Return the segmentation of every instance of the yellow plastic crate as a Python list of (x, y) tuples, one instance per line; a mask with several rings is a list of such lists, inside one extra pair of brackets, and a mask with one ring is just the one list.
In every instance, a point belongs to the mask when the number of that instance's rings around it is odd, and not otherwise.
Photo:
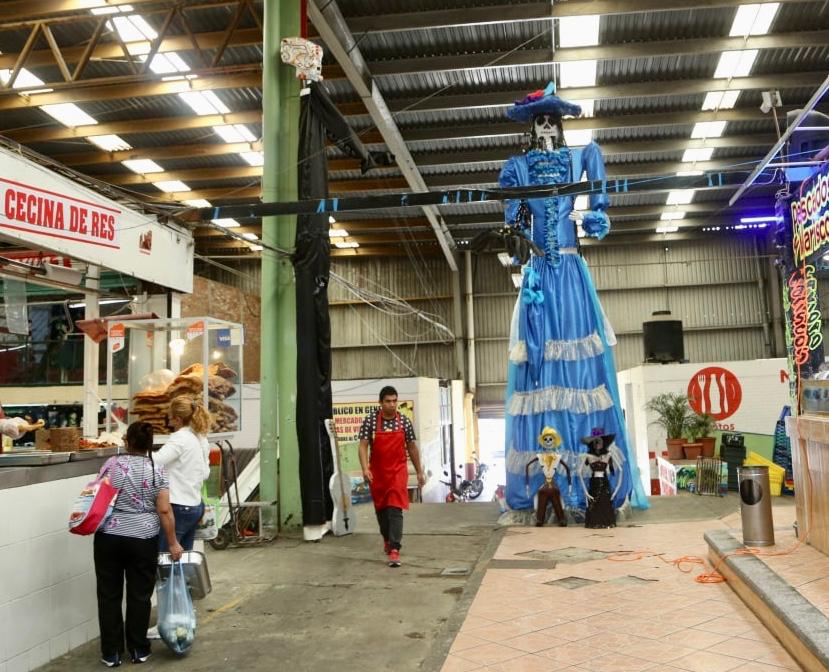
[(754, 452), (750, 451), (744, 461), (744, 466), (765, 466), (769, 468), (769, 477), (771, 496), (780, 496), (782, 491), (782, 486), (785, 475), (785, 469), (771, 461)]

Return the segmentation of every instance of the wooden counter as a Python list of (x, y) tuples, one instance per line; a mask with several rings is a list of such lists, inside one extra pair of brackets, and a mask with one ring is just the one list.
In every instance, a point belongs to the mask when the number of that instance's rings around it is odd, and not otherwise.
[(829, 554), (829, 416), (804, 414), (796, 418), (788, 418), (787, 429), (791, 440), (793, 477), (795, 486), (796, 511), (799, 536), (809, 530), (809, 543), (825, 554)]

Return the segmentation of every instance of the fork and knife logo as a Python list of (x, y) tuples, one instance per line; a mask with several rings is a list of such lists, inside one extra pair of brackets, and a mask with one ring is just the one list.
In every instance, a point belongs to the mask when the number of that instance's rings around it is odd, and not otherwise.
[(715, 420), (719, 421), (729, 417), (737, 411), (740, 405), (742, 397), (742, 392), (740, 384), (736, 376), (725, 368), (715, 366), (704, 368), (692, 376), (688, 386), (688, 393), (689, 403), (694, 411), (698, 414), (706, 413), (712, 416)]

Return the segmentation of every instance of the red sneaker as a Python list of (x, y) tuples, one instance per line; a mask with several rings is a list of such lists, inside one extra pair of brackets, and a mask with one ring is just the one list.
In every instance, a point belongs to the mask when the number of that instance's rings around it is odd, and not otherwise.
[(388, 564), (389, 567), (401, 567), (400, 553), (397, 549), (393, 549), (389, 551), (388, 559), (389, 557)]
[(391, 549), (390, 548), (390, 542), (388, 541), (384, 541), (384, 554), (388, 556)]

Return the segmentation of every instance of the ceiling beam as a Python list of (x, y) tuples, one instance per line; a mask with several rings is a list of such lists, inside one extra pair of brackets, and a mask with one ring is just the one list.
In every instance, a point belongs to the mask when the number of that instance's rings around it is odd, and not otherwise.
[[(146, 159), (156, 160), (194, 158), (229, 155), (252, 151), (262, 151), (262, 145), (259, 141), (247, 143), (205, 143), (152, 147), (112, 152), (81, 152), (52, 155), (55, 160), (72, 167), (118, 163), (125, 160)], [(605, 157), (628, 152), (644, 153), (649, 152), (677, 151), (705, 146), (717, 148), (724, 147), (750, 147), (771, 146), (776, 140), (776, 135), (759, 133), (755, 134), (703, 139), (682, 138), (666, 140), (644, 141), (638, 139), (603, 143), (601, 145)], [(450, 165), (486, 161), (502, 161), (520, 150), (520, 142), (516, 140), (515, 146), (476, 150), (433, 152), (418, 152), (413, 155), (418, 166)], [(328, 160), (328, 168), (331, 172), (360, 170), (360, 161), (348, 158), (334, 158)]]
[(206, 71), (206, 76), (201, 75), (195, 80), (158, 81), (158, 76), (154, 74), (126, 77), (132, 83), (105, 84), (113, 78), (98, 80), (91, 86), (88, 80), (49, 85), (60, 91), (25, 96), (25, 89), (7, 92), (0, 90), (0, 111), (7, 110), (32, 108), (49, 104), (136, 98), (162, 96), (191, 91), (203, 91), (232, 88), (261, 88), (261, 64), (237, 66), (230, 68), (224, 67)]
[[(262, 177), (263, 166), (247, 166), (216, 167), (143, 174), (128, 173), (116, 175), (99, 175), (94, 177), (118, 186), (149, 184), (161, 181), (179, 180), (186, 183), (202, 181), (219, 181), (223, 179), (240, 179)], [(605, 164), (608, 178), (619, 178), (658, 175), (668, 175), (681, 171), (694, 169), (708, 171), (724, 170), (737, 167), (750, 167), (761, 157), (758, 153), (749, 156), (692, 163), (673, 161), (648, 161)], [(342, 180), (333, 179), (328, 182), (330, 192), (339, 194), (373, 190), (408, 189), (409, 185), (405, 178), (397, 176), (366, 177)], [(487, 168), (452, 174), (424, 176), (424, 183), (428, 188), (443, 187), (463, 187), (497, 182), (498, 171)]]
[[(427, 185), (420, 173), (407, 147), (394, 118), (382, 94), (373, 80), (371, 73), (359, 49), (359, 42), (355, 40), (340, 11), (335, 0), (328, 0), (322, 8), (317, 5), (318, 0), (310, 0), (307, 4), (308, 16), (344, 71), (350, 83), (361, 97), (364, 105), (389, 150), (396, 158), (397, 164), (405, 179), (407, 186), (414, 192), (428, 191)], [(432, 226), (450, 269), (454, 272), (458, 271), (454, 242), (437, 208), (433, 206), (423, 206), (422, 210)]]
[[(774, 73), (729, 79), (717, 79), (709, 78), (690, 80), (675, 79), (660, 81), (626, 82), (598, 86), (561, 89), (561, 95), (572, 100), (591, 99), (595, 100), (662, 96), (704, 94), (708, 92), (728, 89), (751, 90), (802, 88), (816, 88), (825, 78), (825, 72), (814, 72)], [(526, 96), (526, 90), (502, 91), (447, 95), (437, 95), (415, 98), (396, 98), (388, 101), (391, 112), (414, 111), (420, 112), (465, 109), (479, 109), (483, 107), (507, 107)], [(337, 104), (340, 111), (347, 115), (365, 114), (365, 109), (362, 102), (348, 102)]]
[[(509, 23), (575, 16), (601, 14), (620, 14), (659, 11), (699, 9), (708, 9), (718, 7), (734, 7), (743, 4), (743, 0), (624, 0), (620, 1), (606, 0), (572, 0), (555, 4), (543, 2), (523, 4), (508, 4), (479, 7), (398, 13), (353, 17), (348, 18), (348, 25), (353, 33), (374, 33), (443, 28), (471, 25)], [(782, 0), (787, 3), (803, 0)], [(772, 0), (758, 0), (764, 4)]]
[[(369, 63), (374, 76), (419, 74), (426, 72), (437, 72), (512, 67), (525, 67), (594, 59), (603, 60), (615, 60), (749, 49), (801, 48), (805, 45), (816, 46), (829, 44), (829, 31), (797, 31), (758, 36), (663, 40), (583, 47), (567, 47), (554, 50), (547, 48), (522, 49), (515, 51), (487, 51), (483, 52), (386, 60)], [(343, 79), (344, 75), (340, 67), (334, 64), (323, 67), (323, 74), (326, 80)]]
[(141, 119), (112, 122), (69, 128), (57, 125), (51, 128), (30, 128), (2, 130), (0, 134), (23, 144), (27, 144), (65, 140), (75, 140), (86, 137), (111, 134), (122, 135), (149, 133), (176, 132), (183, 130), (205, 128), (220, 125), (235, 124), (262, 123), (262, 110), (251, 110), (220, 115), (190, 116), (180, 116), (150, 119)]
[(262, 143), (257, 141), (238, 143), (204, 143), (170, 146), (152, 147), (111, 152), (84, 152), (60, 154), (53, 155), (54, 160), (71, 167), (119, 163), (126, 160), (146, 159), (157, 160), (191, 158), (199, 158), (213, 156), (220, 156), (245, 152), (262, 151)]
[(263, 170), (261, 166), (232, 166), (192, 169), (164, 172), (140, 174), (130, 172), (116, 175), (92, 175), (93, 177), (117, 186), (148, 184), (164, 181), (179, 180), (187, 183), (191, 182), (206, 181), (220, 182), (226, 179), (239, 179), (253, 177), (261, 177)]
[[(234, 47), (255, 45), (262, 43), (262, 32), (257, 28), (247, 28), (235, 30), (227, 46)], [(189, 36), (185, 35), (166, 36), (160, 44), (157, 53), (192, 51), (195, 47)], [(89, 61), (121, 60), (125, 58), (120, 46), (116, 43), (101, 43), (90, 53)], [(198, 48), (204, 50), (218, 48), (225, 36), (224, 30), (219, 32), (193, 33)], [(49, 49), (32, 51), (25, 63), (29, 69), (54, 65), (54, 57)], [(77, 63), (84, 55), (85, 45), (61, 47), (61, 54), (67, 63)], [(0, 56), (0, 69), (13, 67), (17, 54), (3, 52)], [(131, 43), (131, 47), (135, 49), (139, 47), (144, 51), (150, 49), (151, 41)]]
[[(88, 6), (78, 0), (40, 0), (36, 2), (29, 0), (7, 0), (0, 4), (0, 21), (8, 20), (39, 19), (54, 15), (73, 12), (88, 11)], [(107, 0), (107, 4), (111, 6), (132, 5), (141, 5), (153, 3), (158, 4), (158, 0)]]
[[(401, 215), (396, 217), (369, 219), (340, 219), (331, 227), (345, 229), (349, 234), (376, 233), (386, 232), (403, 228), (412, 231), (427, 230), (431, 227), (425, 217)], [(505, 219), (502, 212), (480, 214), (444, 215), (447, 225), (453, 232), (474, 231), (502, 225)], [(611, 206), (608, 212), (614, 227), (617, 222), (639, 219), (654, 221), (669, 207), (663, 204), (633, 206)], [(712, 215), (729, 210), (727, 199), (693, 203), (677, 207), (690, 215)], [(769, 199), (749, 199), (740, 202), (739, 213), (769, 212), (771, 207)], [(197, 238), (223, 236), (223, 231), (211, 226), (197, 226), (192, 230)], [(261, 230), (261, 223), (252, 221), (248, 224), (232, 230), (240, 234), (248, 232), (259, 234)]]

